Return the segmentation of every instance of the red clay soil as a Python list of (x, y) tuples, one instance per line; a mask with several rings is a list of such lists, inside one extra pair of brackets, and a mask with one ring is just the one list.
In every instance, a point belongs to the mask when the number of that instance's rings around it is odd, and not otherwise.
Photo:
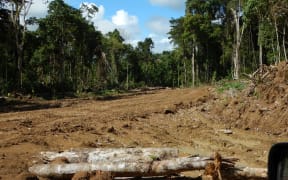
[(260, 78), (256, 78), (249, 86), (249, 87), (242, 92), (233, 96), (228, 96), (215, 100), (212, 104), (210, 101), (210, 106), (217, 107), (212, 109), (213, 114), (215, 114), (223, 121), (233, 127), (244, 129), (253, 129), (267, 134), (282, 135), (288, 135), (288, 62), (282, 62), (275, 66), (264, 66)]
[[(266, 167), (269, 149), (275, 142), (287, 141), (288, 134), (287, 85), (288, 70), (286, 63), (282, 63), (267, 76), (268, 80), (255, 84), (252, 95), (245, 90), (242, 92), (217, 94), (213, 87), (204, 87), (192, 89), (175, 89), (149, 90), (141, 92), (136, 92), (114, 97), (98, 99), (68, 99), (53, 101), (21, 100), (26, 102), (7, 107), (0, 114), (0, 179), (28, 179), (27, 168), (32, 165), (35, 158), (41, 151), (60, 151), (72, 148), (89, 147), (93, 148), (102, 147), (177, 147), (182, 155), (193, 155), (197, 154), (205, 156), (218, 152), (224, 156), (240, 158), (239, 164), (244, 166), (257, 167)], [(234, 134), (224, 134), (222, 129), (230, 128)], [(186, 176), (195, 175), (195, 173), (185, 173)]]

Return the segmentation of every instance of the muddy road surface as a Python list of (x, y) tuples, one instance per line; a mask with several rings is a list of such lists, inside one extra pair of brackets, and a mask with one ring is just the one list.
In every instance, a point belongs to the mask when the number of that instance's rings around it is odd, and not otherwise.
[[(239, 165), (254, 167), (266, 167), (269, 149), (273, 143), (287, 140), (288, 135), (278, 134), (269, 134), (253, 128), (231, 127), (227, 121), (223, 121), (205, 107), (212, 109), (217, 106), (214, 95), (212, 95), (210, 86), (192, 89), (169, 89), (142, 91), (107, 98), (89, 99), (74, 99), (34, 102), (30, 108), (24, 105), (14, 108), (3, 110), (0, 114), (0, 179), (12, 179), (24, 172), (33, 164), (33, 159), (39, 152), (48, 150), (59, 151), (75, 148), (88, 147), (94, 148), (101, 147), (177, 147), (182, 155), (210, 155), (217, 151), (224, 156), (239, 158)], [(232, 130), (233, 134), (226, 134), (222, 131), (227, 128)], [(213, 107), (209, 106), (209, 102), (213, 102)]]

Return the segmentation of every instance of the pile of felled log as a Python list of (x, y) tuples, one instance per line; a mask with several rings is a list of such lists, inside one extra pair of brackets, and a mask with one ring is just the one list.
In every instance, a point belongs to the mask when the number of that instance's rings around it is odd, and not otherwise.
[(77, 173), (82, 172), (86, 172), (86, 174), (94, 174), (106, 177), (101, 179), (107, 179), (107, 172), (109, 175), (108, 179), (111, 179), (115, 177), (144, 177), (167, 176), (178, 174), (185, 171), (204, 170), (203, 176), (213, 179), (247, 179), (251, 178), (256, 179), (267, 179), (267, 170), (262, 168), (237, 167), (235, 164), (238, 159), (232, 158), (225, 158), (216, 152), (214, 157), (202, 157), (198, 156), (178, 157), (178, 150), (173, 148), (121, 148), (119, 149), (84, 149), (72, 150), (61, 152), (42, 152), (38, 157), (40, 161), (28, 169), (30, 172), (40, 177), (55, 179), (66, 179), (72, 178), (76, 179)]

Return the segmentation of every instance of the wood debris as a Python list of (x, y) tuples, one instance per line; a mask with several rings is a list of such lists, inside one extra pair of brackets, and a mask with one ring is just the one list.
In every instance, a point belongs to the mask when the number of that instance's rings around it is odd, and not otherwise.
[(235, 165), (237, 159), (233, 158), (224, 158), (219, 153), (215, 153), (214, 157), (189, 156), (187, 157), (178, 157), (178, 150), (173, 148), (122, 148), (118, 149), (82, 149), (59, 152), (42, 152), (39, 157), (47, 163), (36, 164), (28, 169), (31, 173), (44, 178), (58, 178), (77, 177), (81, 175), (94, 176), (95, 174), (103, 174), (108, 177), (142, 177), (163, 176), (167, 176), (187, 171), (200, 170), (205, 170), (204, 175), (207, 176), (211, 176), (213, 180), (218, 180), (227, 179), (227, 177), (245, 177), (246, 179), (258, 177), (265, 179), (267, 176), (267, 170), (259, 168), (239, 167)]

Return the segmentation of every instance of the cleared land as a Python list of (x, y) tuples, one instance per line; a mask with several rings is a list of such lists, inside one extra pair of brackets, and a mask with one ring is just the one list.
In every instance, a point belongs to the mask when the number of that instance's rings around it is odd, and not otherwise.
[[(46, 101), (26, 100), (24, 104), (9, 106), (0, 114), (0, 179), (10, 179), (26, 171), (33, 162), (33, 157), (41, 151), (53, 150), (58, 151), (74, 148), (87, 147), (177, 147), (182, 155), (191, 155), (195, 154), (210, 155), (216, 151), (225, 156), (240, 158), (239, 164), (252, 167), (266, 167), (269, 148), (274, 143), (287, 140), (287, 134), (284, 130), (275, 133), (262, 130), (248, 123), (240, 125), (234, 125), (240, 118), (234, 120), (228, 116), (234, 117), (232, 109), (236, 109), (240, 103), (235, 103), (235, 98), (222, 95), (218, 97), (212, 87), (204, 87), (195, 89), (168, 89), (139, 91), (114, 97), (93, 99), (70, 99), (54, 101)], [(234, 134), (225, 134), (222, 130), (227, 128), (231, 129)], [(232, 114), (224, 115), (230, 109)], [(268, 123), (274, 120), (265, 118)], [(220, 108), (224, 108), (220, 113)]]

